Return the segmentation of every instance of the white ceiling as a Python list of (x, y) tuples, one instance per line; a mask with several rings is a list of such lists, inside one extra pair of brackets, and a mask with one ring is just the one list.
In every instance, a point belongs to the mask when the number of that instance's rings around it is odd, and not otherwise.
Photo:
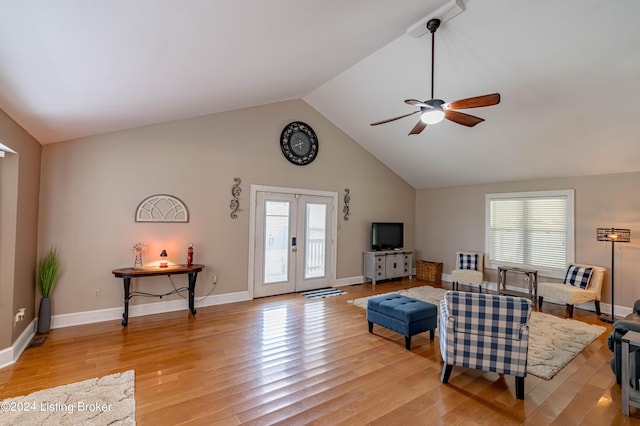
[(637, 116), (640, 103), (640, 2), (636, 0), (463, 0), (464, 12), (442, 25), (436, 34), (435, 96), (446, 101), (499, 92), (503, 101), (496, 106), (463, 111), (487, 119), (472, 129), (447, 121), (429, 127), (418, 136), (407, 136), (418, 118), (414, 116), (372, 128), (369, 123), (414, 111), (403, 99), (430, 99), (430, 35), (412, 39), (405, 30), (443, 5), (448, 0), (65, 0), (0, 0), (0, 107), (43, 144), (128, 128), (301, 97), (417, 189), (550, 177), (640, 171), (640, 120)]

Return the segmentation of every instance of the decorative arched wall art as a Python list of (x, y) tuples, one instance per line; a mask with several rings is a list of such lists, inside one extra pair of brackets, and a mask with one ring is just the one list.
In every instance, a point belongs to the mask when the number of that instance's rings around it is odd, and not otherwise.
[(184, 223), (189, 221), (189, 216), (187, 207), (182, 201), (177, 198), (170, 195), (159, 194), (148, 197), (139, 204), (137, 209), (135, 218), (136, 222), (155, 222)]

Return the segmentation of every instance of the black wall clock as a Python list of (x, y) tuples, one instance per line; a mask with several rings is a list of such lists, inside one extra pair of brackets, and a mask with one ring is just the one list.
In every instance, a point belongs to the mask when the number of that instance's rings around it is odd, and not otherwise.
[(281, 149), (285, 158), (292, 163), (298, 165), (305, 165), (311, 163), (316, 157), (318, 153), (318, 139), (313, 129), (305, 123), (301, 122), (291, 122), (283, 130), (281, 134), (280, 143)]

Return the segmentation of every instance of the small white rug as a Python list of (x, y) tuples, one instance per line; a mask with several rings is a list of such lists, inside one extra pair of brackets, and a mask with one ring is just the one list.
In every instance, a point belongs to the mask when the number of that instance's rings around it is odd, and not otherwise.
[[(564, 319), (551, 315), (533, 311), (531, 315), (529, 326), (530, 334), (527, 373), (549, 380), (551, 378), (605, 331), (605, 327), (593, 325), (570, 319)], [(391, 292), (431, 303), (438, 307), (446, 289), (422, 286)], [(347, 301), (361, 308), (366, 309), (368, 299), (383, 294), (376, 295)]]
[(124, 372), (87, 380), (40, 391), (25, 396), (6, 399), (0, 403), (0, 424), (9, 425), (135, 425), (134, 370)]
[(330, 297), (346, 294), (346, 292), (332, 287), (328, 288), (325, 288), (300, 292), (299, 294), (309, 299), (314, 299)]

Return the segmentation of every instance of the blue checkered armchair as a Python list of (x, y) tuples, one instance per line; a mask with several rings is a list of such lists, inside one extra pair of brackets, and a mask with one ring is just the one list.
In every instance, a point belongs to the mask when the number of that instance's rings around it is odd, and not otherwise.
[(444, 363), (441, 378), (442, 383), (448, 383), (453, 365), (516, 376), (516, 395), (518, 399), (524, 399), (524, 380), (526, 376), (529, 333), (529, 322), (532, 305), (531, 301), (526, 298), (454, 291), (447, 291), (440, 303), (440, 323), (439, 327), (441, 351)]

